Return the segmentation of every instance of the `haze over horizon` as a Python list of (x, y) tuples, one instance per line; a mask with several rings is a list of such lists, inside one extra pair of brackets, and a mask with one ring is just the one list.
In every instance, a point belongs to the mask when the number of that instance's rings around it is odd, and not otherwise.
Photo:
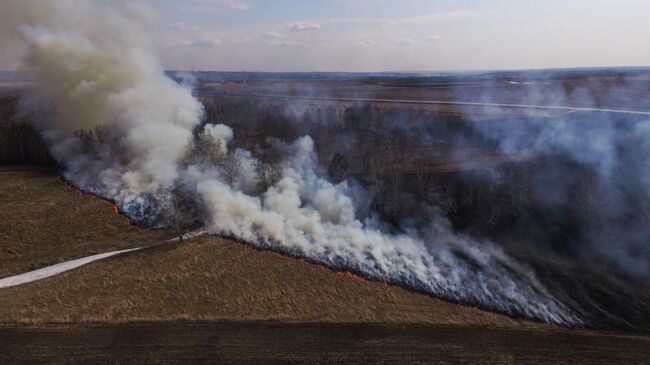
[[(610, 67), (650, 65), (650, 52), (644, 30), (645, 17), (650, 11), (650, 3), (637, 0), (599, 0), (595, 1), (577, 0), (540, 2), (505, 0), (482, 2), (467, 0), (454, 1), (448, 0), (437, 1), (413, 0), (397, 2), (386, 0), (265, 1), (261, 0), (143, 0), (160, 14), (153, 15), (157, 36), (157, 51), (166, 69), (185, 70), (252, 71), (347, 71), (351, 72), (483, 70), (492, 69), (532, 69), (578, 67)], [(0, 55), (0, 69), (7, 70), (17, 69), (24, 51), (18, 41), (3, 45), (3, 51)]]

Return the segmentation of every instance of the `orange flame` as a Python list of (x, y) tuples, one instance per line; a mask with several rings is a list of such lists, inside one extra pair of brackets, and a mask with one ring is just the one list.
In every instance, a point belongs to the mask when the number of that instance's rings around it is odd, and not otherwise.
[(360, 276), (348, 271), (340, 272), (336, 272), (336, 275), (341, 276), (345, 276), (356, 280), (360, 282), (366, 282), (366, 279)]
[(117, 206), (113, 203), (108, 202), (110, 203), (108, 204), (111, 204), (114, 210), (115, 215), (118, 216), (119, 216), (119, 210)]
[[(72, 190), (77, 192), (82, 195), (89, 195), (104, 202), (108, 204), (112, 207), (114, 212), (116, 216), (120, 216), (120, 212), (119, 209), (115, 203), (111, 201), (97, 196), (91, 193), (87, 193), (83, 191), (77, 187), (68, 182), (67, 180), (62, 177), (59, 177), (59, 180), (67, 187)], [(131, 224), (132, 222), (128, 216), (124, 215), (129, 221)]]

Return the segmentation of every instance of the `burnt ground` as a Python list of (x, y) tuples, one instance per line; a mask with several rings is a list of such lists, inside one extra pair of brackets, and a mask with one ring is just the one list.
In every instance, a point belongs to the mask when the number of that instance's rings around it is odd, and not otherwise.
[(432, 363), (507, 364), (647, 364), (650, 360), (650, 338), (578, 331), (532, 330), (481, 327), (372, 324), (317, 324), (270, 322), (180, 322), (168, 323), (142, 323), (111, 325), (40, 326), (36, 327), (0, 326), (0, 364), (66, 363), (73, 364), (106, 363), (211, 364), (333, 364), (344, 363), (367, 364), (427, 364)]

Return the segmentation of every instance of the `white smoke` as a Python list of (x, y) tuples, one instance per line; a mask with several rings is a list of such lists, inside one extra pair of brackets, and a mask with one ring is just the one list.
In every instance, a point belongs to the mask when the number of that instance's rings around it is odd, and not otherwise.
[[(530, 271), (520, 265), (494, 245), (456, 234), (443, 216), (434, 213), (427, 228), (389, 235), (377, 219), (360, 220), (355, 212), (354, 195), (346, 183), (332, 184), (318, 170), (311, 137), (298, 138), (290, 147), (292, 157), (284, 162), (279, 180), (259, 192), (260, 179), (255, 167), (260, 164), (246, 150), (228, 151), (228, 143), (233, 137), (233, 131), (225, 125), (206, 125), (199, 137), (210, 141), (222, 155), (230, 153), (237, 160), (238, 172), (234, 177), (218, 165), (186, 159), (195, 130), (202, 120), (202, 107), (189, 90), (166, 77), (156, 56), (151, 38), (152, 16), (149, 10), (132, 2), (72, 1), (12, 1), (10, 15), (23, 17), (16, 30), (28, 48), (24, 67), (38, 70), (39, 98), (53, 103), (56, 111), (44, 132), (51, 142), (53, 155), (65, 166), (65, 177), (80, 187), (112, 199), (132, 216), (151, 216), (151, 196), (161, 189), (183, 185), (208, 212), (204, 223), (212, 232), (236, 237), (254, 244), (304, 256), (331, 266), (359, 271), (370, 277), (402, 284), (447, 298), (481, 305), (488, 308), (557, 323), (576, 323), (580, 321), (547, 292)], [(74, 131), (99, 127), (106, 132), (92, 154), (84, 149), (83, 140)], [(49, 11), (30, 12), (31, 7)]]

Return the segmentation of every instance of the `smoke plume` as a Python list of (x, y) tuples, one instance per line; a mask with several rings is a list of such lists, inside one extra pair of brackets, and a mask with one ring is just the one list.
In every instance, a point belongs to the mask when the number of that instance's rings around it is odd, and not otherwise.
[(156, 18), (148, 8), (131, 2), (75, 1), (12, 1), (2, 7), (11, 10), (1, 15), (0, 23), (11, 26), (14, 33), (27, 48), (23, 67), (36, 71), (38, 84), (36, 98), (51, 113), (41, 128), (51, 145), (51, 152), (64, 168), (65, 177), (81, 188), (113, 200), (136, 220), (168, 226), (171, 222), (160, 191), (178, 191), (193, 207), (184, 211), (192, 221), (197, 220), (213, 233), (235, 237), (260, 247), (267, 247), (312, 259), (333, 267), (358, 271), (371, 278), (402, 284), (446, 298), (553, 323), (575, 324), (581, 321), (548, 292), (531, 271), (510, 257), (495, 244), (455, 233), (447, 219), (434, 207), (422, 208), (427, 222), (411, 229), (398, 231), (387, 227), (375, 214), (357, 214), (365, 195), (362, 189), (350, 183), (331, 183), (317, 165), (312, 138), (304, 136), (281, 148), (285, 157), (276, 169), (268, 169), (247, 150), (228, 148), (235, 131), (214, 121), (202, 127), (203, 107), (192, 95), (191, 90), (167, 78), (155, 53), (152, 34)]

